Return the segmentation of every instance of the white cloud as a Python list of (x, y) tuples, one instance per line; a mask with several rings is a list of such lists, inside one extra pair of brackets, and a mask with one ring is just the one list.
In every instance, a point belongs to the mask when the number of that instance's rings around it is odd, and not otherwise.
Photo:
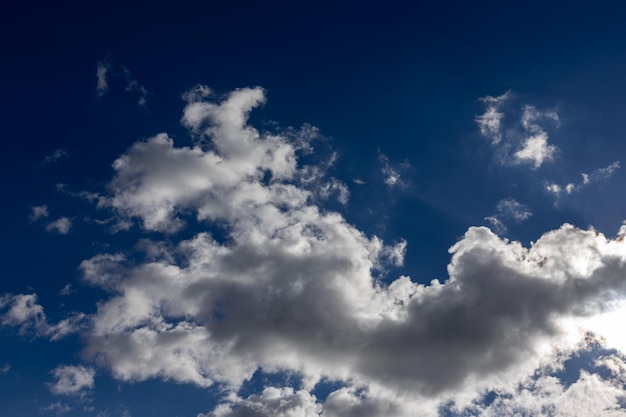
[[(382, 283), (373, 272), (391, 264), (402, 265), (407, 242), (389, 246), (349, 224), (343, 216), (315, 205), (324, 195), (322, 176), (311, 167), (301, 166), (297, 156), (307, 148), (286, 134), (261, 133), (247, 123), (249, 111), (265, 102), (264, 90), (257, 88), (237, 89), (219, 102), (210, 102), (207, 88), (198, 88), (187, 96), (182, 122), (192, 132), (196, 145), (180, 148), (165, 132), (133, 146), (113, 163), (115, 175), (99, 205), (114, 209), (120, 220), (138, 222), (143, 230), (170, 232), (141, 245), (150, 256), (130, 263), (124, 254), (99, 254), (80, 264), (84, 281), (109, 291), (109, 297), (101, 302), (86, 335), (86, 356), (95, 359), (121, 381), (139, 381), (156, 378), (206, 387), (219, 382), (232, 396), (209, 416), (269, 415), (306, 416), (321, 412), (311, 390), (322, 377), (347, 385), (329, 396), (322, 411), (325, 416), (373, 416), (436, 415), (437, 407), (450, 398), (463, 405), (488, 389), (513, 389), (538, 368), (558, 362), (556, 351), (566, 352), (575, 345), (571, 322), (603, 313), (625, 294), (626, 242), (567, 225), (543, 235), (529, 248), (498, 237), (486, 228), (471, 228), (450, 250), (449, 280), (421, 285), (404, 276)], [(268, 372), (289, 371), (303, 376), (303, 390), (275, 387), (245, 399), (232, 394), (260, 368)], [(498, 205), (497, 219), (521, 222), (532, 214), (516, 200), (504, 199)], [(219, 233), (199, 232), (180, 241), (174, 233), (183, 228), (189, 216), (219, 226)]]
[(11, 365), (7, 363), (3, 365), (0, 368), (0, 374), (4, 374), (8, 372), (11, 369)]
[(478, 125), (482, 135), (491, 139), (493, 145), (499, 144), (502, 139), (502, 120), (505, 115), (499, 109), (501, 105), (512, 98), (512, 94), (509, 90), (499, 97), (486, 96), (479, 99), (488, 105), (487, 106), (485, 113), (476, 117), (475, 121)]
[(47, 218), (49, 215), (48, 209), (47, 205), (43, 205), (41, 206), (35, 206), (31, 207), (31, 211), (30, 220), (34, 222), (42, 218)]
[(591, 172), (591, 174), (581, 173), (582, 181), (577, 183), (572, 182), (568, 183), (564, 186), (551, 182), (545, 184), (545, 189), (550, 193), (558, 197), (562, 196), (564, 192), (567, 195), (582, 191), (581, 190), (585, 187), (609, 178), (613, 175), (616, 170), (620, 168), (620, 161), (616, 161), (603, 168), (599, 168)]
[(51, 372), (57, 380), (55, 383), (49, 385), (50, 390), (55, 394), (60, 395), (84, 397), (94, 386), (95, 369), (82, 366), (77, 366), (63, 365), (58, 367)]
[(530, 164), (532, 169), (536, 169), (545, 163), (553, 161), (558, 151), (557, 147), (548, 143), (548, 133), (539, 125), (537, 121), (547, 120), (559, 127), (559, 115), (553, 111), (540, 112), (534, 106), (526, 105), (523, 109), (523, 113), (520, 120), (521, 127), (512, 125), (505, 130), (504, 121), (506, 114), (501, 111), (501, 106), (512, 98), (512, 94), (508, 90), (504, 95), (497, 97), (489, 96), (479, 99), (486, 104), (486, 110), (483, 115), (476, 117), (475, 121), (480, 129), (482, 135), (490, 139), (492, 145), (496, 148), (498, 161), (503, 165), (516, 164)]
[(399, 164), (392, 164), (389, 159), (385, 154), (381, 153), (379, 148), (378, 153), (378, 160), (381, 165), (381, 172), (384, 177), (384, 182), (387, 186), (391, 187), (398, 186), (405, 186), (406, 184), (402, 179), (400, 171), (409, 167), (409, 164), (406, 162)]
[(230, 401), (219, 406), (212, 412), (205, 414), (199, 414), (198, 417), (248, 417), (252, 416), (257, 417), (320, 417), (320, 413), (322, 409), (321, 405), (316, 402), (316, 398), (308, 392), (304, 390), (296, 391), (291, 387), (284, 388), (266, 387), (260, 395), (252, 395), (244, 399), (235, 396), (231, 396)]
[(553, 145), (548, 145), (548, 135), (544, 132), (540, 132), (536, 134), (528, 137), (524, 141), (521, 148), (514, 153), (515, 160), (520, 163), (531, 163), (534, 169), (539, 168), (543, 163), (553, 161), (557, 150), (557, 148)]
[(84, 328), (88, 317), (82, 313), (75, 313), (55, 324), (49, 324), (45, 315), (43, 307), (38, 303), (36, 294), (5, 294), (0, 299), (0, 311), (6, 309), (7, 311), (0, 315), (0, 323), (5, 326), (19, 327), (20, 334), (30, 334), (36, 337), (48, 337), (52, 341), (58, 340), (69, 334), (75, 333)]
[(560, 119), (555, 112), (540, 112), (533, 106), (525, 106), (522, 118), (522, 124), (528, 135), (523, 141), (521, 147), (513, 154), (514, 158), (517, 163), (531, 163), (534, 169), (538, 168), (545, 162), (553, 161), (557, 150), (556, 146), (548, 144), (548, 135), (536, 122), (540, 119), (549, 119), (558, 124)]
[(497, 398), (487, 407), (478, 406), (472, 415), (479, 417), (504, 417), (548, 415), (558, 417), (566, 417), (571, 416), (584, 417), (607, 416), (622, 417), (626, 415), (626, 411), (623, 407), (623, 402), (626, 397), (626, 392), (623, 387), (624, 381), (617, 381), (612, 378), (604, 379), (597, 374), (591, 374), (583, 370), (577, 380), (568, 386), (553, 376), (542, 376), (535, 380), (528, 380), (516, 389), (511, 391), (500, 392)]
[(62, 217), (46, 225), (46, 231), (59, 233), (60, 234), (68, 234), (71, 227), (72, 223), (70, 219), (66, 217)]

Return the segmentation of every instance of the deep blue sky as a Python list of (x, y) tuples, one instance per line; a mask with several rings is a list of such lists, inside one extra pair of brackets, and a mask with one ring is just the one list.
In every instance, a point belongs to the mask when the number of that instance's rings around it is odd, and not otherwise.
[[(103, 192), (114, 174), (110, 164), (136, 141), (167, 131), (179, 146), (192, 144), (180, 121), (184, 104), (182, 94), (197, 84), (206, 84), (221, 96), (236, 88), (260, 86), (266, 90), (267, 104), (252, 113), (251, 124), (263, 129), (311, 124), (330, 140), (319, 148), (337, 150), (339, 158), (332, 174), (351, 188), (348, 205), (328, 204), (368, 236), (377, 235), (389, 242), (408, 240), (407, 254), (403, 267), (389, 267), (388, 282), (403, 274), (425, 284), (434, 278), (447, 279), (448, 249), (473, 225), (485, 225), (501, 199), (512, 198), (529, 207), (534, 214), (520, 225), (510, 220), (505, 236), (526, 244), (567, 221), (583, 229), (592, 226), (612, 237), (626, 217), (622, 193), (626, 177), (619, 171), (577, 193), (557, 199), (544, 189), (547, 182), (579, 182), (582, 175), (624, 159), (626, 152), (626, 82), (626, 9), (613, 2), (415, 2), (312, 1), (300, 2), (258, 2), (238, 1), (141, 5), (129, 3), (35, 2), (1, 7), (0, 18), (0, 123), (3, 148), (0, 172), (5, 199), (0, 209), (5, 222), (2, 250), (3, 269), (0, 293), (36, 293), (51, 323), (76, 310), (93, 314), (106, 293), (88, 286), (80, 287), (80, 296), (58, 299), (58, 291), (69, 283), (79, 288), (79, 263), (103, 251), (128, 251), (143, 234), (137, 229), (113, 236), (84, 217), (107, 217), (92, 204), (67, 193)], [(0, 375), (0, 404), (7, 404), (10, 415), (32, 415), (56, 400), (43, 383), (53, 381), (49, 373), (57, 364), (81, 362), (79, 335), (51, 344), (6, 327), (0, 331), (0, 364), (11, 363), (11, 371)], [(486, 110), (479, 97), (501, 95), (511, 90), (515, 98), (509, 110), (518, 116), (526, 103), (559, 114), (560, 127), (545, 127), (559, 150), (554, 162), (533, 170), (526, 165), (498, 165), (488, 141), (482, 137), (474, 119)], [(189, 415), (210, 410), (214, 400), (196, 388), (153, 380), (137, 385), (117, 382), (103, 369), (93, 397), (94, 415), (107, 408), (113, 417), (127, 410), (134, 416)], [(45, 231), (45, 222), (30, 222), (32, 206), (48, 205), (50, 221), (66, 215), (74, 224), (67, 236)], [(96, 65), (106, 61), (112, 66), (107, 94), (99, 98), (96, 93)], [(403, 186), (387, 188), (381, 180), (382, 154), (401, 175)], [(137, 106), (138, 91), (125, 91), (124, 67), (147, 91), (147, 106)], [(179, 392), (191, 399), (177, 409), (163, 392), (175, 399)], [(51, 163), (45, 159), (61, 148), (68, 154)], [(60, 182), (66, 185), (65, 192), (54, 187)], [(80, 405), (68, 415), (80, 415)], [(156, 411), (144, 406), (152, 400)]]

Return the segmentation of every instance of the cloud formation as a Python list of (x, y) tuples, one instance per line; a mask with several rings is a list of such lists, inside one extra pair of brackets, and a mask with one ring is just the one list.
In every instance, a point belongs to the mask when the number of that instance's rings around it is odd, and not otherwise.
[(49, 385), (51, 392), (58, 395), (84, 397), (88, 391), (94, 387), (94, 379), (95, 373), (94, 369), (89, 368), (82, 366), (63, 365), (58, 367), (51, 372), (56, 379), (55, 383)]
[[(121, 221), (135, 222), (146, 232), (164, 232), (141, 242), (146, 257), (130, 259), (121, 253), (100, 253), (80, 264), (84, 281), (109, 291), (91, 320), (85, 355), (123, 381), (139, 381), (158, 378), (205, 387), (220, 383), (231, 395), (208, 416), (280, 415), (291, 416), (358, 416), (433, 414), (446, 399), (469, 400), (494, 387), (512, 387), (540, 367), (553, 362), (556, 349), (568, 349), (572, 320), (601, 314), (623, 298), (626, 287), (626, 252), (623, 240), (565, 225), (540, 237), (530, 248), (500, 238), (486, 228), (470, 228), (452, 248), (448, 280), (422, 285), (403, 275), (382, 283), (375, 272), (390, 264), (402, 265), (407, 242), (388, 246), (375, 236), (366, 236), (337, 213), (319, 207), (333, 180), (300, 162), (301, 155), (309, 151), (310, 141), (304, 133), (283, 134), (258, 131), (247, 123), (250, 111), (265, 102), (262, 88), (238, 89), (217, 101), (208, 87), (198, 86), (187, 95), (182, 121), (194, 138), (193, 146), (179, 147), (165, 132), (135, 144), (112, 164), (116, 174), (98, 205), (114, 210)], [(268, 372), (291, 372), (303, 376), (303, 388), (273, 387), (243, 399), (237, 396), (238, 388), (260, 368)], [(500, 201), (497, 214), (502, 219), (525, 220), (531, 213), (513, 199)], [(340, 381), (346, 386), (330, 394), (321, 407), (310, 392), (321, 379)], [(180, 239), (177, 235), (193, 217), (208, 229)], [(530, 130), (539, 116), (528, 109), (526, 124)]]
[(539, 122), (549, 122), (557, 127), (559, 126), (559, 115), (553, 111), (538, 111), (535, 106), (527, 105), (523, 106), (523, 112), (518, 122), (505, 125), (505, 119), (508, 115), (501, 109), (514, 98), (509, 90), (499, 97), (486, 96), (479, 100), (487, 105), (484, 113), (476, 117), (475, 120), (483, 136), (491, 140), (491, 144), (496, 150), (496, 156), (501, 165), (530, 165), (532, 170), (540, 168), (544, 163), (553, 161), (558, 151), (556, 146), (548, 143), (549, 135)]
[(75, 313), (55, 324), (50, 324), (47, 319), (43, 308), (38, 302), (36, 294), (5, 294), (0, 297), (0, 312), (6, 310), (0, 317), (0, 323), (4, 326), (19, 327), (19, 334), (31, 335), (35, 337), (46, 337), (53, 341), (59, 340), (69, 334), (77, 332), (85, 327), (86, 315), (82, 313)]

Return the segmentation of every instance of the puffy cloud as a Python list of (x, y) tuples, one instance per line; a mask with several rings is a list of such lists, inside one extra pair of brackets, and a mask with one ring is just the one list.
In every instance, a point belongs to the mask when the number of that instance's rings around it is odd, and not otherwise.
[(533, 106), (525, 106), (522, 118), (522, 124), (527, 134), (523, 141), (521, 147), (513, 154), (514, 158), (517, 163), (531, 163), (534, 169), (539, 168), (544, 162), (548, 162), (553, 160), (557, 150), (556, 146), (548, 144), (548, 135), (538, 123), (536, 122), (541, 119), (549, 119), (558, 124), (560, 120), (556, 112), (540, 112)]
[(47, 224), (45, 229), (50, 232), (55, 232), (61, 234), (68, 234), (72, 224), (72, 220), (66, 217), (62, 217), (48, 224)]
[(252, 395), (244, 399), (234, 396), (230, 401), (219, 406), (211, 413), (198, 415), (198, 417), (320, 417), (321, 405), (316, 402), (316, 398), (308, 392), (304, 390), (296, 391), (291, 387), (284, 388), (266, 387), (260, 395)]
[[(164, 133), (137, 143), (114, 162), (115, 175), (99, 204), (113, 208), (122, 221), (138, 221), (144, 230), (169, 232), (161, 240), (143, 241), (146, 259), (130, 262), (124, 254), (99, 254), (81, 264), (84, 281), (110, 291), (110, 297), (100, 303), (87, 336), (86, 354), (121, 380), (138, 381), (156, 377), (206, 387), (217, 382), (233, 393), (260, 368), (270, 372), (288, 371), (300, 374), (304, 379), (303, 390), (276, 387), (244, 399), (234, 396), (210, 416), (277, 415), (306, 416), (321, 412), (310, 390), (324, 377), (347, 385), (329, 396), (322, 412), (329, 416), (414, 415), (416, 408), (432, 415), (443, 400), (465, 398), (465, 403), (489, 388), (513, 387), (539, 367), (553, 362), (555, 349), (568, 349), (573, 320), (603, 313), (624, 297), (626, 254), (623, 239), (608, 239), (602, 234), (565, 225), (540, 237), (530, 248), (498, 237), (486, 228), (471, 228), (450, 250), (449, 280), (421, 285), (404, 276), (388, 282), (379, 281), (373, 273), (391, 263), (401, 266), (407, 242), (389, 246), (374, 236), (368, 237), (337, 213), (321, 209), (315, 203), (325, 192), (319, 175), (301, 165), (297, 156), (306, 148), (283, 134), (261, 133), (246, 123), (251, 110), (265, 101), (262, 88), (237, 89), (219, 102), (210, 102), (210, 90), (201, 86), (185, 96), (187, 101), (182, 120), (195, 138), (194, 146), (179, 147)], [(497, 205), (500, 218), (523, 222), (531, 213), (513, 199), (504, 199)], [(217, 227), (178, 241), (173, 233), (182, 228), (190, 215)], [(532, 129), (534, 115), (524, 122)]]
[(58, 367), (51, 372), (57, 380), (55, 383), (49, 385), (50, 390), (55, 394), (59, 395), (84, 397), (88, 391), (94, 387), (94, 382), (95, 370), (91, 368), (80, 366), (63, 365)]
[(489, 406), (480, 405), (464, 410), (465, 414), (461, 413), (457, 415), (471, 415), (479, 417), (502, 417), (547, 415), (559, 417), (578, 416), (582, 417), (607, 416), (621, 417), (625, 415), (624, 402), (626, 395), (624, 388), (623, 363), (616, 355), (603, 359), (597, 364), (602, 367), (606, 362), (609, 367), (607, 372), (593, 374), (585, 370), (581, 370), (579, 375), (575, 380), (568, 384), (552, 375), (543, 375), (528, 379), (512, 390), (505, 390), (498, 392), (496, 397)]

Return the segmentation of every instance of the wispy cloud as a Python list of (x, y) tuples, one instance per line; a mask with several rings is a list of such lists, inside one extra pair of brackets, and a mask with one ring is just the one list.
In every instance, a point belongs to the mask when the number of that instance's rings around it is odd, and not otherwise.
[(596, 183), (610, 178), (616, 170), (620, 168), (620, 161), (616, 161), (603, 168), (599, 168), (593, 171), (589, 174), (585, 173), (581, 173), (582, 180), (575, 182), (570, 182), (564, 185), (557, 184), (557, 183), (548, 181), (544, 185), (546, 191), (556, 196), (557, 198), (562, 196), (580, 192), (584, 188)]
[(383, 154), (378, 148), (378, 160), (381, 166), (381, 172), (383, 176), (383, 180), (385, 184), (389, 187), (402, 187), (406, 186), (406, 182), (402, 179), (401, 171), (404, 171), (410, 167), (409, 162), (404, 162), (395, 164), (390, 161), (387, 155)]
[(509, 90), (501, 96), (497, 97), (486, 96), (480, 99), (486, 106), (486, 111), (475, 119), (482, 135), (490, 139), (492, 146), (496, 149), (498, 161), (504, 165), (511, 165), (528, 164), (533, 169), (537, 169), (545, 163), (553, 161), (558, 151), (557, 146), (548, 143), (549, 135), (539, 123), (541, 121), (547, 121), (559, 127), (559, 115), (553, 111), (538, 111), (535, 106), (527, 105), (523, 107), (523, 113), (518, 122), (508, 123), (506, 127), (504, 121), (507, 115), (501, 108), (515, 98)]
[(107, 92), (109, 87), (108, 83), (108, 79), (111, 68), (111, 64), (107, 59), (102, 61), (98, 62), (96, 69), (96, 77), (97, 81), (96, 88), (96, 93), (98, 97), (104, 96)]
[(52, 153), (44, 158), (42, 162), (43, 165), (50, 165), (54, 163), (63, 158), (65, 158), (69, 156), (69, 152), (65, 149), (57, 149)]
[(501, 105), (513, 97), (511, 91), (507, 91), (500, 96), (495, 97), (491, 96), (486, 96), (479, 99), (482, 102), (486, 103), (486, 112), (476, 117), (475, 121), (478, 125), (482, 135), (491, 139), (493, 145), (499, 144), (502, 139), (502, 120), (505, 114), (499, 111)]
[(35, 206), (31, 207), (31, 212), (30, 217), (29, 215), (31, 221), (34, 222), (42, 218), (47, 218), (49, 215), (49, 213), (47, 205), (42, 205), (40, 206)]
[(485, 217), (485, 220), (489, 221), (494, 229), (499, 233), (504, 233), (507, 231), (506, 222), (511, 220), (518, 224), (528, 219), (533, 214), (526, 205), (521, 204), (514, 199), (508, 198), (499, 201), (496, 208), (497, 213), (490, 216)]
[(103, 97), (109, 90), (109, 82), (112, 77), (122, 77), (125, 81), (125, 91), (132, 93), (137, 93), (139, 97), (137, 103), (140, 107), (145, 107), (150, 93), (144, 85), (140, 84), (138, 80), (134, 77), (126, 66), (122, 65), (118, 66), (113, 64), (110, 59), (106, 59), (97, 63), (96, 74), (97, 81), (96, 88), (96, 94), (98, 98)]

